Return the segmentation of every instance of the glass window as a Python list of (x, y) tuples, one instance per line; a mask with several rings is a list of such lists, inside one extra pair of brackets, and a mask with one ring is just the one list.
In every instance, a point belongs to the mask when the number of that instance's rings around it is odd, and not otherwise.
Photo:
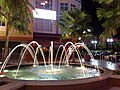
[(45, 32), (46, 31), (51, 32), (52, 30), (52, 24), (51, 20), (47, 20), (35, 18), (34, 20), (36, 21), (34, 21), (35, 25), (35, 32), (41, 32), (39, 31)]
[(75, 0), (80, 3), (81, 3), (81, 0)]
[(73, 4), (71, 4), (71, 10), (76, 8), (77, 7)]
[(68, 10), (68, 3), (61, 3), (60, 5), (60, 9), (63, 10)]
[(52, 9), (52, 0), (36, 0), (36, 2), (34, 3), (36, 3), (35, 7), (41, 9), (53, 10)]

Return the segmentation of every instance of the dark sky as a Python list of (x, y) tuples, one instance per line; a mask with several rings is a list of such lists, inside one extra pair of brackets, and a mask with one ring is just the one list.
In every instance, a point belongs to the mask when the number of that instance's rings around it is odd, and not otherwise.
[(89, 13), (92, 17), (92, 19), (91, 26), (92, 26), (94, 30), (93, 29), (93, 34), (99, 36), (101, 34), (102, 30), (101, 24), (99, 22), (97, 18), (96, 12), (96, 8), (100, 6), (95, 2), (94, 2), (91, 0), (81, 0), (82, 2), (82, 10), (84, 10)]
[[(92, 19), (91, 26), (94, 28), (93, 33), (95, 35), (99, 36), (103, 30), (102, 27), (97, 18), (96, 12), (96, 8), (100, 7), (100, 5), (98, 3), (94, 2), (91, 0), (81, 0), (82, 2), (82, 10), (84, 10), (90, 14), (91, 16), (92, 14)], [(116, 33), (118, 34), (113, 37), (118, 38), (119, 38), (120, 40), (120, 28), (116, 30), (119, 31)]]

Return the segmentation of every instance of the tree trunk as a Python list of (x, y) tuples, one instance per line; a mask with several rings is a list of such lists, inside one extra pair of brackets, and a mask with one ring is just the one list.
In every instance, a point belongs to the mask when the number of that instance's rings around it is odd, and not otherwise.
[(8, 48), (9, 50), (8, 44), (9, 46), (9, 30), (8, 23), (6, 23), (6, 30), (5, 43), (5, 47), (4, 51), (5, 49), (4, 54), (4, 59), (7, 57), (8, 53)]

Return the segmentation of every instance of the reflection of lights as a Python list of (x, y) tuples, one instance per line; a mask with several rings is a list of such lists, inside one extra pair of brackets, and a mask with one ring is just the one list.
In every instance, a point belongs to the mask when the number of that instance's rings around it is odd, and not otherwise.
[(116, 68), (115, 69), (116, 65), (114, 63), (110, 62), (108, 62), (107, 64), (106, 62), (106, 67), (111, 70), (115, 70)]
[(95, 60), (90, 63), (90, 64), (98, 66), (98, 64), (99, 64), (97, 60)]
[(69, 66), (69, 64), (65, 65), (68, 66)]
[(82, 62), (85, 62), (84, 58), (83, 60), (82, 58)]
[(36, 67), (36, 65), (33, 65), (33, 67)]
[(80, 66), (82, 67), (76, 67), (76, 69), (82, 69), (82, 70), (87, 68), (84, 66)]
[(4, 70), (4, 72), (8, 72), (8, 70)]
[(96, 73), (95, 76), (100, 76), (100, 73)]
[(5, 75), (0, 75), (0, 77), (5, 77)]
[(47, 71), (43, 73), (52, 74), (56, 74), (61, 73), (61, 69), (51, 69), (53, 70), (49, 69), (51, 70), (45, 70)]
[(84, 45), (85, 43), (84, 42), (80, 43)]

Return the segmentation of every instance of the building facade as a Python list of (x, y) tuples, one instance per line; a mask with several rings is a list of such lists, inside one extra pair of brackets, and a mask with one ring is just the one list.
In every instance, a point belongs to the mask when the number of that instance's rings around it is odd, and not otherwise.
[[(58, 21), (61, 15), (60, 14), (61, 10), (69, 10), (76, 7), (76, 8), (80, 8), (81, 10), (81, 0), (30, 0), (31, 3), (35, 8), (40, 9), (52, 11), (55, 11), (56, 13), (56, 20), (49, 19), (37, 18), (34, 17), (33, 22), (32, 24), (31, 22), (29, 29), (30, 27), (31, 34), (25, 35), (21, 33), (20, 33), (15, 30), (10, 31), (10, 36), (9, 34), (10, 40), (10, 42), (13, 42), (18, 43), (16, 42), (22, 43), (20, 42), (24, 43), (27, 43), (33, 40), (37, 41), (39, 43), (44, 46), (49, 46), (50, 41), (54, 41), (54, 43), (59, 44), (60, 40), (60, 31), (58, 27), (57, 27), (55, 23), (57, 22), (55, 21)], [(5, 41), (5, 37), (6, 33), (5, 28), (5, 24), (1, 22), (0, 23), (0, 46), (1, 48), (5, 46), (4, 45), (3, 42)], [(42, 15), (45, 13), (43, 12), (44, 13), (39, 13)], [(48, 15), (49, 17), (49, 12)]]
[[(34, 22), (33, 26), (34, 28), (33, 32), (34, 30), (33, 35), (33, 40), (37, 41), (38, 42), (44, 46), (49, 46), (50, 41), (54, 41), (54, 44), (57, 44), (55, 45), (59, 44), (60, 40), (60, 35), (61, 37), (60, 33), (61, 34), (59, 29), (56, 25), (56, 23), (55, 25), (56, 21), (58, 21), (61, 15), (60, 11), (61, 12), (63, 10), (70, 10), (74, 8), (78, 8), (81, 9), (81, 0), (32, 0), (32, 3), (34, 7), (40, 9), (56, 11), (56, 20), (46, 19), (38, 18), (34, 18)], [(42, 14), (45, 12), (41, 13)]]

